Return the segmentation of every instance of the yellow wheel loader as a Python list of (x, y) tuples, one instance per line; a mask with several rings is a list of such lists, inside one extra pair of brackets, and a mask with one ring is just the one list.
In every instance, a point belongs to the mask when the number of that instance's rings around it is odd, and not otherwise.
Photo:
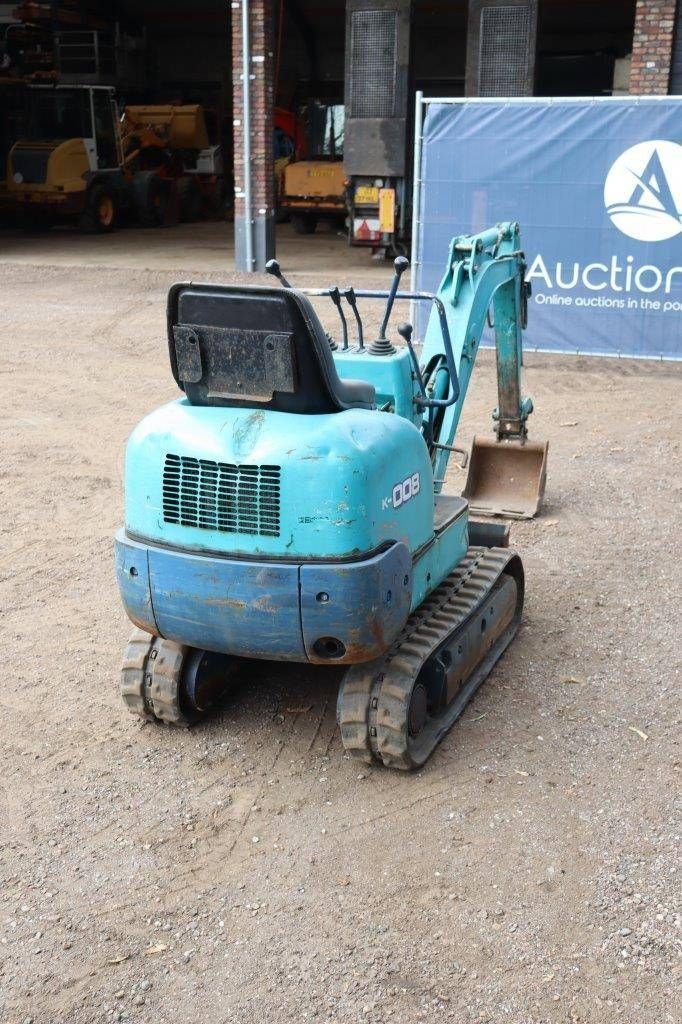
[[(97, 86), (31, 86), (28, 91), (28, 129), (12, 147), (7, 160), (6, 197), (23, 225), (29, 229), (47, 228), (58, 222), (76, 222), (83, 232), (109, 232), (115, 229), (122, 215), (128, 215), (144, 226), (158, 226), (176, 219), (193, 219), (200, 212), (201, 202), (196, 166), (200, 154), (207, 151), (208, 139), (201, 106), (128, 107), (120, 123), (113, 88)], [(184, 216), (191, 208), (193, 216)]]
[(120, 211), (126, 203), (129, 186), (123, 172), (123, 156), (113, 89), (105, 87), (37, 86), (29, 88), (27, 133), (13, 145), (8, 156), (6, 185), (7, 195), (24, 226), (30, 228), (48, 227), (58, 221), (77, 221), (82, 229), (92, 231), (110, 231), (115, 228)]

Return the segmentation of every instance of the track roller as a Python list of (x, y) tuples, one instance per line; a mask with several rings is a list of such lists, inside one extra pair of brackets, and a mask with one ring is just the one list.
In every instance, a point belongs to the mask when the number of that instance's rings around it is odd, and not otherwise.
[(124, 652), (121, 679), (121, 695), (124, 703), (130, 712), (148, 720), (158, 720), (174, 725), (188, 726), (212, 711), (233, 683), (237, 659), (179, 644), (135, 629)]

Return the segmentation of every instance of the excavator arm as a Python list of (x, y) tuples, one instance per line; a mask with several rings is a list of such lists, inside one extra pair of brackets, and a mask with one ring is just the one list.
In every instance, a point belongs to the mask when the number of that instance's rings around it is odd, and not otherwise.
[(547, 444), (528, 444), (526, 421), (533, 408), (532, 400), (522, 395), (522, 333), (526, 320), (528, 287), (524, 279), (526, 263), (521, 250), (518, 223), (503, 223), (478, 235), (457, 237), (451, 242), (446, 273), (438, 289), (418, 361), (429, 404), (424, 409), (425, 435), (432, 449), (435, 491), (442, 489), (449, 460), (482, 335), (492, 310), (496, 352), (498, 407), (494, 410), (495, 440), (474, 439), (465, 493), (473, 510), (487, 515), (500, 514), (523, 518), (535, 515), (544, 491)]

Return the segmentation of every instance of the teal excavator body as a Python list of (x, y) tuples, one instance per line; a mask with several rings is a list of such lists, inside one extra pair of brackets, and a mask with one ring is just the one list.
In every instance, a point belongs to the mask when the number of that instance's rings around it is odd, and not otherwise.
[[(125, 468), (125, 525), (116, 539), (116, 575), (126, 612), (138, 628), (124, 659), (123, 697), (132, 712), (169, 721), (191, 721), (215, 702), (241, 659), (281, 660), (350, 666), (338, 708), (343, 728), (343, 692), (355, 708), (358, 677), (392, 652), (411, 622), (471, 556), (473, 539), (482, 552), (497, 551), (508, 530), (469, 523), (468, 501), (444, 487), (447, 464), (488, 310), (494, 310), (500, 407), (496, 412), (498, 444), (525, 443), (530, 401), (521, 397), (521, 329), (526, 291), (517, 224), (504, 224), (479, 236), (452, 240), (445, 277), (436, 295), (397, 293), (407, 261), (398, 259), (379, 337), (366, 345), (356, 299), (381, 293), (332, 289), (308, 294), (329, 296), (341, 317), (341, 337), (337, 342), (324, 333), (306, 293), (290, 288), (274, 262), (269, 269), (281, 282), (269, 289), (185, 284), (172, 287), (167, 308), (170, 366), (184, 396), (149, 414), (134, 430), (127, 445)], [(398, 767), (412, 767), (424, 759), (408, 736), (416, 724), (427, 757), (428, 727), (453, 707), (451, 665), (442, 663), (438, 685), (421, 681), (406, 701), (404, 754), (379, 758)], [(505, 575), (504, 594), (484, 619), (493, 649), (518, 621), (524, 588), (520, 560), (507, 550), (487, 572), (494, 588)], [(432, 302), (427, 333), (418, 355), (407, 323), (398, 329), (406, 344), (395, 347), (385, 333), (395, 298)], [(462, 632), (459, 692), (486, 658)], [(374, 757), (368, 710), (358, 756)], [(351, 312), (357, 340), (351, 346), (345, 309)], [(417, 675), (433, 676), (432, 651)], [(463, 618), (480, 613), (476, 599)]]

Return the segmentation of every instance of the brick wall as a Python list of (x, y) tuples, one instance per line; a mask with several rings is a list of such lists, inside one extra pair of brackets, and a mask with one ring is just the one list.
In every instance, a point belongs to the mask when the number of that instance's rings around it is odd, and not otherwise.
[(674, 43), (669, 92), (674, 95), (682, 95), (682, 3), (678, 2), (678, 8), (674, 39)]
[(663, 95), (668, 93), (673, 42), (678, 0), (637, 0), (630, 79), (630, 93), (641, 95)]
[[(254, 219), (274, 216), (273, 119), (273, 81), (272, 0), (250, 0), (251, 98), (250, 128), (252, 177), (252, 211)], [(240, 0), (234, 0), (231, 4), (232, 29), (233, 123), (234, 145), (235, 217), (244, 217), (243, 114), (242, 44), (242, 9)]]

